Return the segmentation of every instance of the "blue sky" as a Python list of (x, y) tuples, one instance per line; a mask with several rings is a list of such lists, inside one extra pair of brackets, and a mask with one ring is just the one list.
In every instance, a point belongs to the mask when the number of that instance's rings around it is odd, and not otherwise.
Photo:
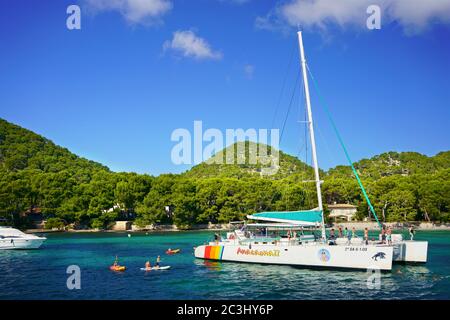
[[(333, 115), (354, 161), (388, 151), (415, 151), (430, 155), (449, 149), (450, 89), (450, 46), (449, 1), (432, 0), (425, 9), (421, 1), (413, 0), (417, 7), (407, 7), (404, 0), (394, 3), (390, 0), (382, 0), (382, 24), (380, 30), (368, 30), (365, 26), (367, 1), (342, 0), (340, 10), (335, 10), (335, 0), (326, 7), (319, 5), (329, 0), (294, 0), (277, 2), (249, 0), (127, 0), (44, 1), (7, 0), (0, 3), (0, 117), (36, 132), (79, 155), (103, 163), (115, 171), (132, 171), (153, 174), (184, 171), (190, 167), (176, 165), (171, 162), (171, 150), (176, 143), (170, 140), (171, 133), (178, 128), (193, 130), (193, 120), (201, 120), (205, 129), (264, 128), (281, 128), (299, 69), (296, 33), (298, 24), (303, 30), (308, 64)], [(320, 167), (325, 168), (347, 163), (316, 95), (312, 91), (312, 104), (315, 121)], [(297, 95), (286, 125), (280, 149), (297, 156), (304, 143), (303, 111)], [(68, 30), (66, 9), (71, 3), (81, 6), (81, 30)], [(275, 121), (274, 117), (285, 77), (286, 83)], [(292, 53), (294, 59), (287, 69)]]

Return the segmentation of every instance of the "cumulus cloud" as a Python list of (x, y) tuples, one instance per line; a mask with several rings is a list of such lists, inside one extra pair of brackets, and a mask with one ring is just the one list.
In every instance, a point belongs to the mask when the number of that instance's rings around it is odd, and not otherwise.
[(369, 5), (379, 5), (382, 12), (382, 24), (396, 21), (400, 25), (408, 32), (417, 32), (426, 29), (430, 24), (438, 22), (443, 23), (450, 23), (450, 0), (444, 0), (338, 0), (288, 0), (290, 1), (280, 3), (266, 17), (258, 17), (255, 23), (257, 27), (265, 29), (275, 29), (283, 24), (287, 24), (291, 26), (299, 26), (302, 28), (316, 28), (325, 29), (332, 24), (337, 25), (343, 28), (350, 26), (365, 28), (368, 15), (366, 11)]
[(181, 31), (183, 30), (179, 30), (175, 32), (174, 31), (172, 40), (168, 40), (164, 42), (163, 47), (164, 51), (170, 50), (185, 57), (188, 57), (201, 60), (203, 59), (220, 60), (223, 56), (220, 51), (214, 51), (206, 40), (196, 35), (193, 31), (189, 30)]
[(116, 11), (123, 15), (126, 20), (131, 23), (149, 24), (159, 22), (162, 15), (163, 15), (172, 9), (172, 2), (169, 0), (85, 0), (84, 2), (88, 10), (95, 13), (106, 11)]

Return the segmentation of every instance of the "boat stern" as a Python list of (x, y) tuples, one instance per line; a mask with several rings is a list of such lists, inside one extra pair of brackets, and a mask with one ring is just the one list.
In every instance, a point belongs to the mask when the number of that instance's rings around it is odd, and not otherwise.
[(393, 260), (396, 262), (423, 263), (427, 263), (428, 241), (402, 241), (394, 245), (394, 255)]
[(218, 245), (202, 245), (197, 247), (196, 247), (194, 251), (194, 255), (196, 258), (212, 260), (222, 260), (223, 250), (224, 252), (224, 246)]

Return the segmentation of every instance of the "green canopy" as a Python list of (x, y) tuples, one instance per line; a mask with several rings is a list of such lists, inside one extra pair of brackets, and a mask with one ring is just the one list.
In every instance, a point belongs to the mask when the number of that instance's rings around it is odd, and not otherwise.
[(247, 218), (255, 220), (265, 221), (280, 222), (295, 224), (308, 225), (314, 225), (317, 223), (321, 223), (322, 219), (322, 210), (307, 210), (305, 211), (292, 211), (270, 212), (264, 212), (256, 213), (252, 215), (248, 215)]

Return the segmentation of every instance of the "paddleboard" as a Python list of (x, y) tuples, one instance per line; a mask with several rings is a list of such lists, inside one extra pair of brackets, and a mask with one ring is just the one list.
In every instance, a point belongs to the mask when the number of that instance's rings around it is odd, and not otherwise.
[[(153, 270), (155, 271), (162, 270), (166, 270), (170, 269), (170, 266), (162, 266), (158, 268), (154, 267), (151, 268), (152, 272)], [(147, 270), (146, 268), (140, 268), (141, 271), (149, 271), (151, 270)]]

